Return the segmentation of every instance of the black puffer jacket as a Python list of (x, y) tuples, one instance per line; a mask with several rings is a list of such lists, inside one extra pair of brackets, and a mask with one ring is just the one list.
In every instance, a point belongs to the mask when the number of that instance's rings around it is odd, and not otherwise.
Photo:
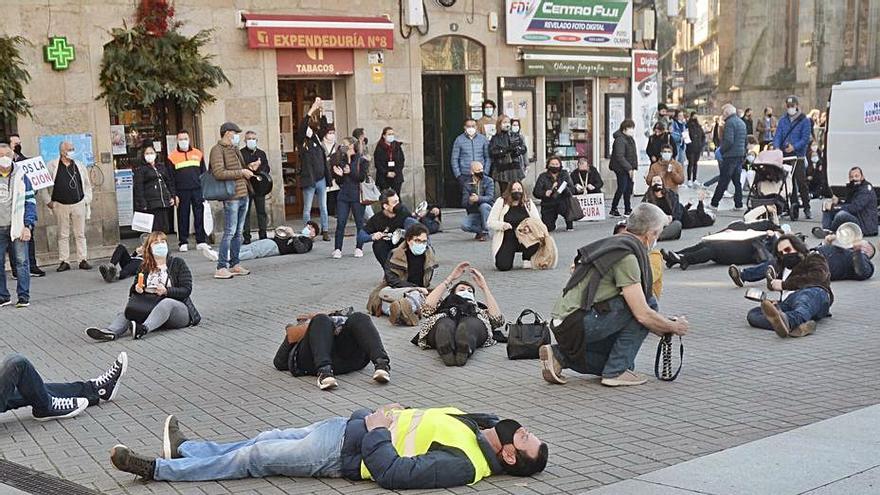
[(494, 135), (490, 141), (489, 146), (489, 150), (492, 161), (492, 170), (493, 174), (517, 168), (523, 168), (523, 162), (522, 158), (526, 153), (526, 146), (520, 134), (516, 134), (506, 131), (501, 131)]
[[(401, 142), (395, 141), (389, 145), (383, 141), (376, 145), (373, 156), (373, 161), (376, 171), (376, 185), (381, 191), (390, 188), (397, 190), (399, 189), (404, 180), (404, 173), (405, 157), (403, 152)], [(389, 172), (395, 172), (395, 177), (391, 178), (387, 177)], [(389, 168), (389, 162), (394, 162), (394, 168)]]
[[(558, 176), (555, 180), (548, 171), (542, 172), (538, 177), (533, 192), (534, 199), (540, 200), (542, 206), (556, 205), (569, 197), (574, 191), (574, 186), (568, 172), (562, 168)], [(560, 193), (559, 188), (563, 183), (567, 184), (564, 190)], [(553, 191), (549, 197), (546, 195), (547, 191)]]
[[(201, 316), (195, 307), (191, 299), (193, 284), (192, 273), (183, 259), (178, 257), (168, 256), (166, 262), (168, 277), (168, 282), (167, 292), (164, 297), (174, 299), (183, 302), (187, 307), (189, 314), (189, 326), (197, 326), (201, 320)], [(136, 294), (135, 287), (138, 281), (139, 275), (143, 274), (145, 281), (149, 274), (140, 269), (135, 276), (129, 292), (129, 296)]]
[(169, 168), (162, 163), (156, 162), (153, 167), (144, 162), (134, 170), (133, 179), (133, 198), (135, 211), (146, 212), (161, 208), (168, 208), (172, 206), (172, 199), (176, 196), (175, 181)]
[(626, 135), (618, 129), (613, 135), (614, 139), (610, 164), (610, 170), (617, 172), (627, 172), (638, 169), (638, 154), (634, 138)]
[(300, 185), (305, 188), (310, 187), (323, 178), (326, 180), (326, 184), (329, 185), (331, 180), (330, 172), (327, 166), (327, 158), (321, 142), (325, 133), (323, 126), (318, 132), (313, 132), (311, 137), (307, 137), (306, 130), (309, 125), (309, 117), (307, 116), (301, 121), (297, 131), (296, 139), (298, 144), (300, 177)]

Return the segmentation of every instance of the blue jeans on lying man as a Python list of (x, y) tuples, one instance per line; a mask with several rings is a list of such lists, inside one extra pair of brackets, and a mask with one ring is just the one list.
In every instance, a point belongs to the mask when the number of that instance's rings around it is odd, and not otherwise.
[[(795, 291), (778, 304), (778, 308), (785, 314), (790, 328), (794, 328), (810, 320), (818, 321), (828, 316), (831, 303), (830, 295), (822, 287), (810, 287)], [(748, 311), (747, 320), (751, 326), (769, 330), (774, 328), (764, 315), (759, 306)]]
[(295, 477), (342, 477), (342, 447), (348, 418), (335, 417), (301, 428), (277, 429), (260, 433), (254, 438), (237, 442), (223, 444), (212, 442), (188, 440), (179, 445), (178, 453), (184, 457), (176, 459), (157, 459), (154, 475), (155, 480), (178, 481), (193, 481), (235, 479), (250, 477), (282, 476)]
[(99, 398), (97, 390), (93, 382), (89, 381), (66, 383), (44, 383), (41, 377), (29, 360), (20, 354), (13, 354), (5, 357), (0, 365), (0, 413), (10, 410), (28, 406), (38, 411), (45, 411), (49, 409), (52, 403), (51, 397), (65, 398), (74, 397), (80, 397), (88, 399), (90, 405), (98, 405)]

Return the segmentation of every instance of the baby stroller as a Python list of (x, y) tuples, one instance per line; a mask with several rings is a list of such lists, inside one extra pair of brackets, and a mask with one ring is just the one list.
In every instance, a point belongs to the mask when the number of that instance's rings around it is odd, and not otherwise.
[(763, 207), (774, 206), (778, 216), (787, 215), (793, 222), (799, 218), (799, 205), (790, 205), (788, 200), (791, 177), (791, 173), (796, 157), (784, 158), (780, 150), (769, 150), (760, 152), (753, 165), (755, 177), (749, 189), (747, 204), (748, 210)]

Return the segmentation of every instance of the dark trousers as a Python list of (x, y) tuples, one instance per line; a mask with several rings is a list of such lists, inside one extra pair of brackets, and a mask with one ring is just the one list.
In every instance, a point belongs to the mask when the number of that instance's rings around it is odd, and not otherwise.
[(154, 215), (152, 230), (154, 232), (160, 231), (167, 234), (171, 231), (171, 225), (170, 216), (171, 208), (155, 208), (147, 211), (147, 213)]
[(177, 193), (180, 203), (178, 207), (178, 234), (179, 244), (187, 244), (189, 236), (190, 214), (192, 210), (196, 243), (206, 243), (207, 236), (204, 230), (204, 202), (201, 189), (179, 189)]
[(134, 276), (139, 270), (143, 259), (139, 257), (134, 257), (130, 254), (125, 246), (120, 244), (115, 249), (111, 257), (110, 262), (111, 264), (118, 265), (120, 268), (118, 275), (119, 280)]
[(740, 181), (740, 174), (742, 170), (742, 157), (733, 157), (731, 158), (723, 158), (721, 164), (719, 178), (710, 204), (714, 207), (718, 207), (725, 191), (732, 181), (734, 187), (734, 206), (742, 209), (743, 203), (742, 185)]
[(798, 204), (798, 196), (800, 199), (800, 206), (806, 211), (810, 211), (810, 192), (809, 185), (806, 174), (806, 160), (803, 158), (798, 158), (793, 170), (792, 180), (791, 203), (793, 206)]
[(623, 198), (625, 210), (627, 214), (631, 211), (631, 195), (632, 197), (634, 183), (632, 178), (627, 171), (614, 171), (617, 179), (617, 187), (614, 194), (611, 207), (612, 210), (617, 210), (621, 197)]
[[(28, 243), (28, 250), (30, 263), (30, 269), (32, 273), (38, 267), (35, 256), (35, 243), (33, 237), (34, 233), (32, 230), (32, 239)], [(14, 249), (12, 242), (7, 246), (7, 254), (9, 258), (10, 262), (10, 266), (13, 267), (13, 273), (16, 269), (16, 261)]]
[(390, 241), (382, 239), (377, 241), (372, 241), (372, 247), (375, 258), (384, 269), (394, 247)]
[(677, 252), (677, 254), (689, 264), (694, 265), (714, 261), (721, 264), (747, 264), (761, 261), (760, 254), (756, 252), (754, 245), (751, 241), (716, 241), (712, 242), (702, 242)]
[[(487, 340), (486, 325), (476, 317), (465, 317), (457, 321), (448, 317), (440, 317), (427, 335), (426, 340), (429, 346), (436, 349), (441, 356), (457, 354), (463, 357), (456, 363), (461, 366), (465, 364), (467, 360), (477, 348), (481, 347)], [(453, 362), (444, 358), (444, 362)]]
[(501, 246), (495, 256), (495, 266), (500, 271), (508, 271), (512, 269), (516, 252), (520, 252), (524, 261), (529, 259), (540, 249), (540, 244), (536, 244), (528, 248), (526, 248), (519, 242), (513, 229), (504, 232)]
[(265, 196), (250, 196), (248, 213), (245, 220), (243, 235), (245, 242), (251, 242), (250, 212), (255, 208), (256, 212), (258, 228), (258, 239), (266, 239), (267, 235), (268, 217), (266, 209), (266, 200)]
[(697, 180), (698, 164), (701, 153), (701, 150), (689, 150), (687, 154), (688, 163), (687, 170), (687, 180), (695, 181)]
[(290, 372), (299, 375), (313, 375), (321, 371), (331, 371), (336, 374), (343, 374), (363, 369), (370, 361), (377, 367), (388, 369), (390, 361), (382, 343), (379, 333), (369, 316), (363, 313), (353, 313), (343, 326), (339, 334), (335, 335), (333, 322), (329, 316), (322, 314), (313, 318), (303, 339), (296, 347), (296, 369)]
[[(541, 219), (542, 221), (550, 232), (555, 231), (556, 227), (557, 217), (562, 216), (564, 220), (568, 212), (568, 206), (567, 195), (553, 202), (542, 201), (541, 208)], [(573, 222), (566, 220), (565, 223), (567, 229), (573, 229)]]
[[(338, 198), (337, 202), (336, 213), (337, 218), (334, 244), (334, 248), (338, 250), (342, 250), (345, 231), (350, 211), (354, 216), (356, 227), (356, 231), (359, 232), (364, 228), (364, 222), (365, 206), (356, 201), (346, 201)], [(356, 237), (356, 247), (359, 249), (363, 247), (363, 242)]]
[(90, 405), (97, 405), (99, 398), (95, 385), (91, 381), (67, 383), (45, 383), (28, 359), (19, 354), (13, 354), (5, 357), (0, 365), (0, 413), (10, 410), (28, 406), (32, 406), (36, 411), (47, 411), (51, 405), (51, 397), (65, 398), (74, 397), (88, 398)]

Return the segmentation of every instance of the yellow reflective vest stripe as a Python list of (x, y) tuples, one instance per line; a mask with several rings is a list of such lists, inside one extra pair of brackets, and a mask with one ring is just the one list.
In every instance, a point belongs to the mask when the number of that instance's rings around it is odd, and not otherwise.
[(202, 152), (197, 149), (192, 149), (185, 153), (178, 150), (173, 151), (169, 156), (169, 159), (174, 166), (175, 170), (191, 167), (199, 167), (203, 156)]
[[(453, 415), (465, 414), (455, 407), (395, 410), (389, 413), (392, 417), (392, 423), (389, 429), (391, 433), (393, 446), (400, 457), (413, 457), (425, 454), (434, 442), (461, 450), (474, 466), (474, 480), (469, 484), (474, 484), (481, 479), (491, 475), (491, 468), (479, 444), (477, 437), (469, 426)], [(365, 463), (361, 461), (361, 478), (366, 479), (373, 479)]]

